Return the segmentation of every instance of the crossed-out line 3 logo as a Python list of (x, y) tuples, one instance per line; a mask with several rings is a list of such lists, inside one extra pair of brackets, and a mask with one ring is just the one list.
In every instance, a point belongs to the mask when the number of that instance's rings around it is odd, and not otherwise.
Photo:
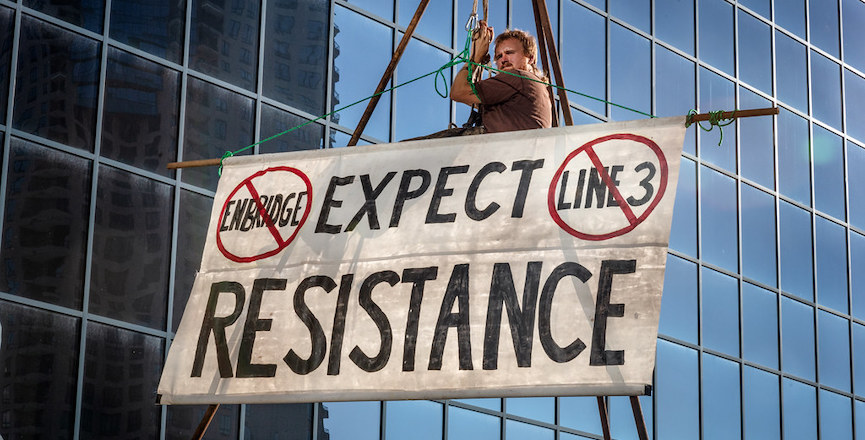
[(312, 185), (306, 174), (295, 168), (284, 166), (278, 166), (259, 171), (240, 182), (227, 197), (220, 213), (220, 224), (216, 234), (216, 244), (221, 253), (230, 260), (241, 263), (252, 262), (275, 255), (287, 247), (297, 235), (308, 217), (312, 203)]
[(591, 140), (569, 154), (555, 173), (548, 190), (547, 203), (549, 212), (554, 221), (566, 232), (583, 240), (600, 241), (626, 234), (646, 220), (661, 200), (666, 190), (668, 177), (668, 164), (661, 148), (651, 139), (633, 134), (612, 134)]

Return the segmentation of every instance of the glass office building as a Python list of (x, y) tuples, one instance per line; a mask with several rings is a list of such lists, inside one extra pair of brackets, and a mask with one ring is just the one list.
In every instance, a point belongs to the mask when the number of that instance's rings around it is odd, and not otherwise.
[[(204, 406), (156, 406), (155, 388), (197, 268), (218, 176), (216, 167), (168, 171), (168, 162), (218, 157), (337, 109), (341, 110), (242, 154), (344, 147), (366, 104), (344, 107), (371, 94), (417, 6), (415, 0), (0, 0), (0, 435), (5, 439), (55, 438), (86, 439), (189, 438), (204, 413)], [(861, 0), (548, 0), (567, 88), (662, 117), (700, 111), (780, 107), (780, 116), (740, 119), (719, 132), (687, 131), (667, 266), (653, 395), (640, 398), (652, 439), (865, 439), (865, 43), (865, 3)], [(555, 439), (602, 438), (595, 398), (539, 398), (221, 406), (207, 433), (208, 439)], [(468, 109), (437, 96), (431, 76), (383, 96), (360, 143), (390, 142), (434, 132), (467, 120)], [(432, 0), (394, 75), (395, 85), (434, 71), (462, 49), (471, 0)], [(489, 20), (497, 31), (510, 27), (534, 30), (531, 0), (491, 0)], [(644, 117), (574, 93), (570, 100), (578, 124)], [(637, 436), (627, 397), (608, 398), (613, 437), (628, 440)]]

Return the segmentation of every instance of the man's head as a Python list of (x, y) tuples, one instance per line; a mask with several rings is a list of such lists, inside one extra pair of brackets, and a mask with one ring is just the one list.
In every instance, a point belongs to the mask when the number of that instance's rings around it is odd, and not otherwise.
[(536, 54), (536, 43), (534, 37), (527, 32), (515, 29), (503, 32), (495, 38), (494, 60), (497, 67), (502, 70), (506, 69), (535, 70)]

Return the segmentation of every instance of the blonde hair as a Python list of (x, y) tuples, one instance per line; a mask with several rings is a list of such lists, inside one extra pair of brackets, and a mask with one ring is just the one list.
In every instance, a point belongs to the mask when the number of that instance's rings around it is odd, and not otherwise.
[(501, 42), (508, 39), (513, 39), (517, 41), (521, 44), (524, 53), (530, 60), (529, 66), (533, 72), (540, 77), (543, 81), (547, 82), (548, 78), (545, 72), (540, 69), (537, 65), (537, 43), (534, 36), (524, 30), (517, 29), (507, 30), (498, 35), (495, 40), (496, 47)]

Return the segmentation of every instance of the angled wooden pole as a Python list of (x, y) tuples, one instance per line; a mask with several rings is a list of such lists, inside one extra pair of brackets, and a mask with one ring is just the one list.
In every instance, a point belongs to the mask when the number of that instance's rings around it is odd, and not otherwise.
[(548, 12), (545, 0), (532, 0), (536, 8), (536, 13), (540, 18), (546, 43), (546, 49), (550, 57), (557, 85), (559, 86), (558, 93), (563, 112), (565, 125), (573, 125), (573, 120), (566, 91), (564, 89), (564, 84), (561, 66), (556, 49)]
[[(766, 108), (743, 110), (730, 111), (722, 113), (720, 119), (731, 119), (747, 117), (760, 116), (775, 115), (779, 114), (779, 107), (769, 107), (771, 108)], [(712, 113), (701, 113), (699, 114), (695, 114), (689, 118), (690, 122), (697, 122), (710, 120)]]
[[(537, 3), (534, 1), (532, 2), (534, 13), (538, 43), (538, 51), (541, 59), (542, 69), (549, 74), (550, 71), (546, 48), (546, 41), (544, 34)], [(559, 127), (558, 114), (555, 103), (553, 88), (552, 86), (547, 86), (548, 94), (551, 104), (552, 122), (552, 126)]]
[(429, 0), (421, 0), (416, 11), (403, 36), (375, 91), (373, 96), (369, 101), (367, 106), (347, 146), (355, 146), (366, 126), (387, 84), (390, 80), (396, 67), (410, 40), (420, 19), (424, 12)]
[(196, 430), (190, 440), (201, 440), (203, 437), (219, 406), (219, 404), (213, 404), (209, 405), (205, 413)]
[(611, 436), (607, 406), (605, 400), (604, 396), (597, 396), (597, 401), (602, 428), (603, 434), (605, 440), (611, 440)]
[(644, 419), (644, 417), (641, 409), (641, 405), (637, 396), (630, 396), (630, 401), (632, 408), (633, 415), (636, 423), (638, 435), (640, 440), (648, 440), (648, 434)]

